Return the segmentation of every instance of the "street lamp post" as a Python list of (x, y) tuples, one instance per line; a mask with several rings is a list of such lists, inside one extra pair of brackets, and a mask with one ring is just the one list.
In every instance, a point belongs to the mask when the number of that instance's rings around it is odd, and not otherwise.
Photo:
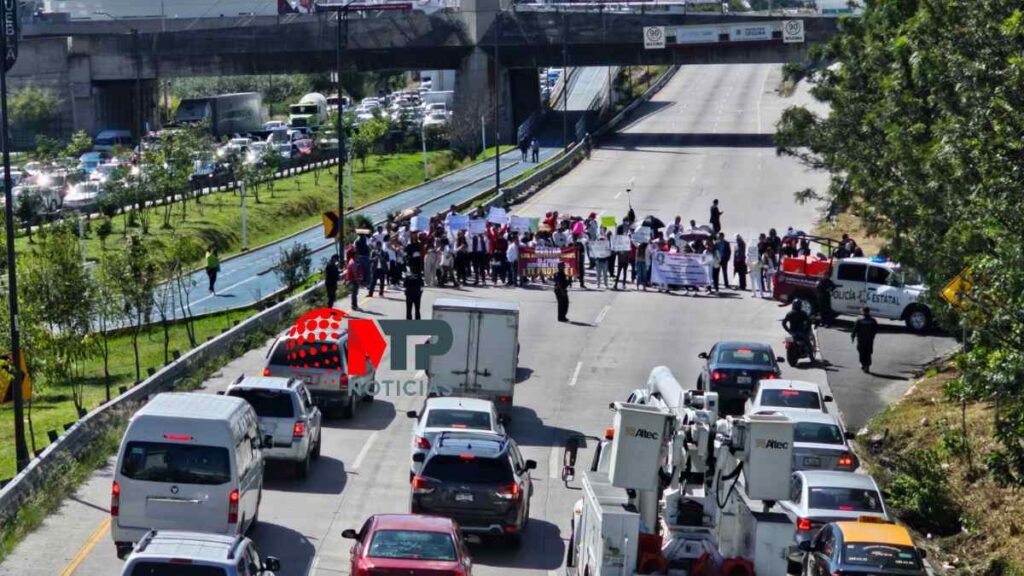
[(499, 112), (501, 99), (500, 74), (500, 38), (502, 30), (502, 13), (499, 1), (499, 10), (496, 16), (495, 22), (494, 51), (494, 88), (495, 92), (493, 120), (494, 125), (493, 130), (494, 135), (493, 142), (495, 146), (495, 193), (501, 193), (500, 136), (499, 128), (500, 116)]
[[(7, 258), (9, 316), (10, 321), (12, 389), (16, 461), (17, 471), (21, 471), (29, 464), (29, 455), (25, 434), (23, 408), (22, 382), (25, 375), (21, 372), (20, 354), (20, 333), (17, 294), (16, 259), (15, 249), (12, 186), (9, 149), (11, 141), (9, 129), (6, 80), (7, 62), (2, 62), (0, 70), (0, 122), (2, 129), (0, 146), (2, 150)], [(10, 50), (7, 33), (0, 33), (0, 54), (7, 55)], [(8, 24), (7, 1), (0, 0), (0, 23)]]
[(563, 150), (568, 151), (568, 109), (569, 87), (569, 73), (567, 52), (568, 19), (567, 12), (563, 7), (562, 14), (563, 23), (562, 46), (562, 58), (563, 62), (562, 75), (562, 94), (561, 94), (563, 106)]
[(424, 180), (425, 182), (429, 180), (428, 173), (428, 161), (427, 148), (425, 128), (425, 122), (421, 122), (421, 138), (422, 150), (423, 162)]

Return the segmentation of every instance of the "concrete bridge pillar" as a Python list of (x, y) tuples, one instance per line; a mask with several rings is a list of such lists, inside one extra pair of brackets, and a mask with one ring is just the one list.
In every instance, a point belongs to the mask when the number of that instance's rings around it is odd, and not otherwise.
[(492, 56), (494, 51), (494, 24), (498, 14), (510, 0), (462, 0), (461, 15), (466, 25), (467, 33), (476, 47), (473, 52), (463, 59), (456, 74), (456, 88), (454, 114), (467, 131), (474, 127), (478, 136), (482, 126), (486, 133), (487, 146), (494, 146), (494, 113), (496, 96), (500, 93), (498, 115), (498, 136), (501, 143), (506, 144), (515, 142), (515, 128), (513, 112), (512, 93), (509, 87), (509, 70), (500, 64), (501, 55), (499, 47), (497, 76), (495, 71), (496, 62)]

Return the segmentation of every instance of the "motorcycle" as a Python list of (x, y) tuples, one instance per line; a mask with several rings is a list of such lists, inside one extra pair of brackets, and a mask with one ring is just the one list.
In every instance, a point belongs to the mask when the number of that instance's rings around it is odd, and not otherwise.
[(810, 360), (812, 364), (816, 361), (816, 348), (815, 335), (813, 330), (808, 332), (806, 339), (798, 338), (788, 333), (784, 340), (784, 345), (787, 363), (792, 367), (796, 367), (800, 361), (805, 358)]

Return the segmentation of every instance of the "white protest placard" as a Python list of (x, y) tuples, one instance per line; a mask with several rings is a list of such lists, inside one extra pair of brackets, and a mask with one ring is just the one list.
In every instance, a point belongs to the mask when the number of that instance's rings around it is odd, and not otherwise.
[(468, 215), (453, 214), (448, 217), (448, 229), (451, 231), (459, 231), (468, 229), (470, 220)]
[(611, 246), (611, 250), (617, 252), (630, 252), (630, 237), (623, 235), (616, 235), (612, 237)]
[(496, 207), (491, 206), (487, 216), (487, 222), (495, 224), (504, 225), (508, 223), (508, 216), (504, 208)]
[(486, 231), (487, 224), (485, 220), (481, 219), (471, 219), (469, 222), (469, 232), (472, 234), (484, 234)]
[(652, 235), (652, 229), (646, 226), (642, 226), (633, 232), (632, 241), (637, 245), (650, 242)]
[(512, 215), (510, 218), (509, 227), (512, 231), (521, 232), (530, 232), (531, 218)]
[(611, 256), (611, 246), (609, 240), (605, 239), (599, 239), (592, 241), (589, 245), (592, 258), (607, 258)]
[(422, 215), (418, 215), (420, 216), (415, 216), (410, 219), (410, 230), (415, 232), (419, 232), (428, 231), (430, 219), (428, 216)]

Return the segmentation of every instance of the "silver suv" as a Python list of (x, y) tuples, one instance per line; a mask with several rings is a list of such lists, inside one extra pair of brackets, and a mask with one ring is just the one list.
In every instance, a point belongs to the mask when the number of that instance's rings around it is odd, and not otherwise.
[(294, 463), (296, 475), (304, 479), (308, 474), (312, 460), (318, 459), (321, 451), (321, 412), (313, 403), (305, 384), (299, 380), (279, 377), (239, 377), (227, 390), (226, 394), (246, 400), (254, 409), (259, 419), (260, 434), (263, 440), (263, 454), (265, 459), (284, 461)]
[(252, 541), (241, 536), (229, 536), (192, 532), (154, 530), (145, 535), (128, 558), (120, 575), (126, 576), (274, 576), (280, 569), (280, 562), (272, 556), (261, 560)]

